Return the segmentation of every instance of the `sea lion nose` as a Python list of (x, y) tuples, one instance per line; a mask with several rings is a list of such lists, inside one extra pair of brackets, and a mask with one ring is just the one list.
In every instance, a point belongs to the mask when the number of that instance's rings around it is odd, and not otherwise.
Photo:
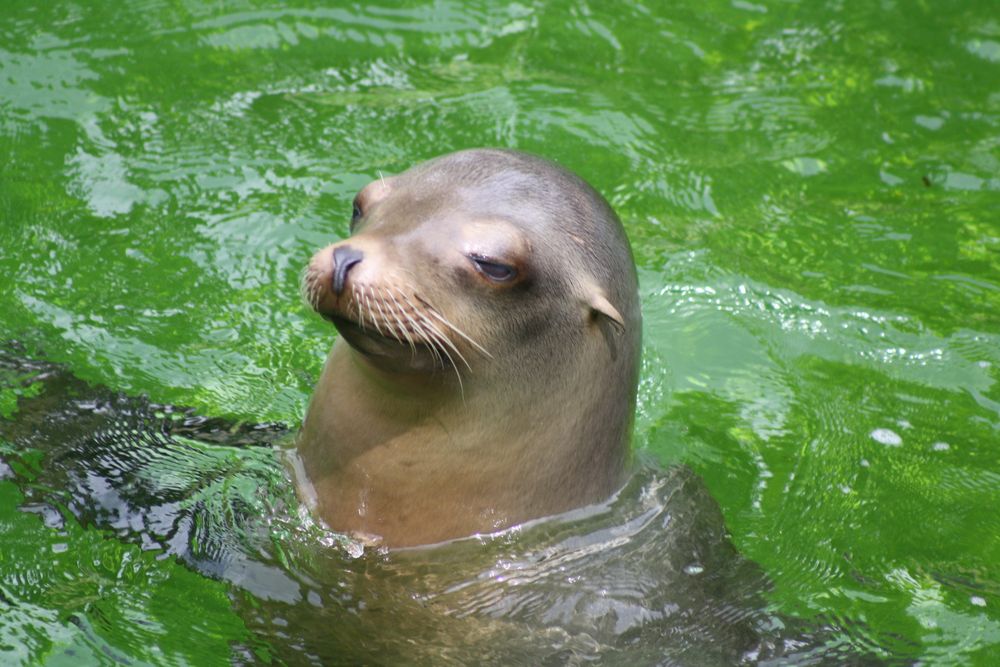
[(335, 293), (339, 296), (343, 291), (348, 273), (353, 266), (361, 262), (364, 256), (361, 251), (349, 246), (338, 246), (333, 251), (333, 259), (334, 263), (333, 276), (333, 282), (332, 286)]

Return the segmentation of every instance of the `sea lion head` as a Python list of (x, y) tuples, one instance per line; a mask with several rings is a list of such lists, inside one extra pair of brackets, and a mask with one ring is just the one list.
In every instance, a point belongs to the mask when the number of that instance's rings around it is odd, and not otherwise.
[(450, 154), (426, 162), (396, 176), (376, 179), (360, 190), (354, 200), (350, 237), (320, 250), (312, 259), (303, 277), (303, 293), (310, 306), (331, 322), (356, 352), (381, 370), (439, 378), (443, 383), (470, 377), (487, 378), (503, 390), (526, 375), (551, 374), (553, 367), (576, 364), (588, 338), (607, 346), (609, 364), (635, 367), (640, 319), (634, 266), (628, 243), (618, 218), (600, 195), (577, 176), (544, 159), (511, 150), (479, 149)]
[(635, 268), (621, 223), (603, 198), (580, 178), (547, 160), (513, 150), (467, 150), (433, 159), (396, 176), (374, 180), (355, 196), (350, 237), (324, 248), (313, 257), (302, 279), (306, 301), (340, 331), (317, 383), (296, 446), (299, 493), (332, 529), (379, 536), (391, 547), (425, 544), (505, 527), (605, 499), (621, 485), (626, 468), (638, 372), (641, 327)]

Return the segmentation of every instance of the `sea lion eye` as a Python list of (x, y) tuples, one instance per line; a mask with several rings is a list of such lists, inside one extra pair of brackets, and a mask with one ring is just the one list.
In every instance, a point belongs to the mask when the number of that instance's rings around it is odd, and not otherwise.
[(363, 214), (360, 206), (356, 198), (352, 204), (352, 208), (351, 229), (353, 230), (354, 227)]
[(507, 282), (516, 277), (517, 272), (514, 267), (504, 264), (476, 255), (472, 255), (469, 257), (479, 272), (494, 282)]

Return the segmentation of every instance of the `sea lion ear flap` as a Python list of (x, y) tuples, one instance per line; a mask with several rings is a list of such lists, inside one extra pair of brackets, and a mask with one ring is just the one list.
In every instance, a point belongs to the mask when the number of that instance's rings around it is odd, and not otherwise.
[(589, 306), (593, 317), (606, 317), (615, 328), (619, 334), (624, 333), (625, 329), (625, 323), (623, 318), (619, 312), (599, 290), (593, 290), (589, 298)]

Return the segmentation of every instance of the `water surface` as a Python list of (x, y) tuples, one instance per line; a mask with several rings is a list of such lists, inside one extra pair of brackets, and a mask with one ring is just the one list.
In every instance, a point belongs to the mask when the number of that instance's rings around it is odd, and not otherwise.
[[(582, 3), (413, 2), (372, 4), (147, 1), (14, 3), (0, 17), (0, 337), (21, 342), (21, 357), (52, 361), (108, 396), (140, 397), (240, 423), (297, 424), (334, 332), (298, 301), (298, 273), (315, 249), (347, 234), (351, 198), (360, 185), (443, 152), (486, 144), (539, 152), (580, 173), (612, 201), (632, 240), (642, 282), (645, 352), (636, 445), (663, 468), (684, 463), (705, 480), (739, 551), (767, 574), (767, 613), (830, 628), (854, 655), (933, 664), (994, 664), (1000, 657), (1000, 174), (1000, 22), (991, 1), (869, 4), (782, 2)], [(273, 625), (286, 576), (308, 570), (302, 556), (248, 558), (245, 577), (182, 556), (198, 538), (178, 532), (185, 549), (141, 542), (142, 529), (99, 516), (94, 488), (85, 507), (53, 504), (53, 453), (44, 442), (0, 441), (0, 649), (6, 662), (36, 664), (65, 655), (155, 663), (276, 660), (295, 639), (295, 624)], [(266, 448), (234, 447), (196, 456), (179, 476), (177, 503), (221, 508), (268, 502), (253, 491), (284, 479)], [(10, 380), (0, 394), (0, 413), (18, 425), (18, 395), (42, 391)], [(211, 479), (234, 480), (238, 493), (213, 490)]]

